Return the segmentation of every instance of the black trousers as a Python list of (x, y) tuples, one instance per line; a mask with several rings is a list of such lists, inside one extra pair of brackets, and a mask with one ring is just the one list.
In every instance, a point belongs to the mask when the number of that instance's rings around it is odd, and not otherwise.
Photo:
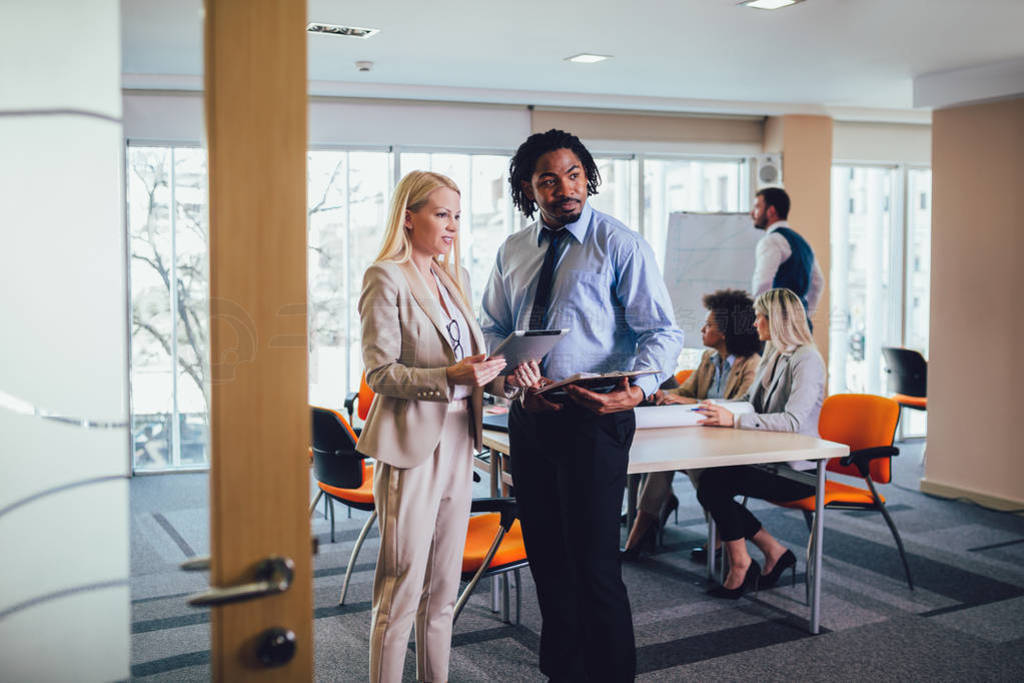
[(718, 526), (720, 539), (730, 541), (752, 538), (763, 526), (748, 509), (734, 500), (735, 496), (740, 495), (774, 501), (786, 502), (814, 495), (816, 487), (777, 475), (765, 469), (753, 466), (733, 466), (735, 467), (710, 468), (703, 471), (699, 483), (697, 496), (700, 503), (712, 516)]
[(509, 422), (511, 466), (525, 544), (537, 591), (542, 620), (540, 651), (540, 671), (555, 680), (633, 681), (636, 659), (631, 612), (626, 588), (622, 580), (619, 553), (620, 513), (629, 451), (635, 429), (635, 417), (632, 410), (599, 417), (572, 404), (557, 413), (529, 414), (517, 402), (511, 410)]

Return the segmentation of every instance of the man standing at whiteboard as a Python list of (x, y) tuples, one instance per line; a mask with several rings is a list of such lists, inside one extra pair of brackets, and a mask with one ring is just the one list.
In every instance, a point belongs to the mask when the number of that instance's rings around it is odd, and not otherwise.
[(782, 188), (770, 187), (761, 190), (757, 193), (751, 215), (757, 229), (766, 230), (766, 235), (760, 239), (756, 247), (755, 266), (751, 287), (753, 298), (772, 288), (787, 288), (797, 294), (804, 306), (810, 323), (822, 293), (824, 285), (824, 277), (813, 250), (804, 238), (786, 224), (791, 201), (788, 195)]

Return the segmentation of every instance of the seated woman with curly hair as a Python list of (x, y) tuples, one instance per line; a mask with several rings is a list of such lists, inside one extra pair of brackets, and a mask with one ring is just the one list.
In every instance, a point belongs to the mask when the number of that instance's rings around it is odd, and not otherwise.
[[(760, 342), (752, 323), (754, 317), (753, 302), (747, 293), (741, 290), (724, 289), (705, 295), (701, 300), (708, 313), (700, 331), (703, 345), (707, 347), (698, 367), (678, 389), (656, 392), (655, 400), (658, 405), (696, 402), (708, 398), (739, 399), (746, 393), (753, 380), (760, 358)], [(639, 558), (640, 552), (653, 548), (656, 533), (672, 511), (678, 507), (678, 500), (672, 492), (673, 471), (649, 473), (640, 492), (637, 516), (626, 543), (623, 559), (631, 561)], [(696, 488), (702, 470), (692, 470), (687, 473)], [(696, 560), (702, 560), (704, 549), (696, 547), (690, 554)]]

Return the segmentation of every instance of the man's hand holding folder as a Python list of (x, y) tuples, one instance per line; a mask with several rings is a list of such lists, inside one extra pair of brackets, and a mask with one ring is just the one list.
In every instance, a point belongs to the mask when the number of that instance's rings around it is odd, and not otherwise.
[(566, 393), (578, 404), (594, 413), (601, 415), (630, 410), (639, 404), (644, 398), (643, 389), (630, 384), (628, 378), (623, 377), (617, 389), (604, 393), (600, 393), (589, 390), (575, 384), (566, 385)]
[[(561, 410), (563, 403), (558, 399), (564, 396), (586, 409), (596, 414), (603, 415), (632, 409), (644, 399), (643, 390), (629, 383), (631, 378), (645, 374), (649, 374), (655, 371), (636, 371), (623, 373), (611, 373), (604, 375), (575, 376), (557, 383), (542, 377), (523, 394), (523, 405), (529, 412), (551, 412)], [(600, 391), (593, 391), (580, 384), (591, 382), (599, 385), (610, 376), (617, 378), (613, 389)]]

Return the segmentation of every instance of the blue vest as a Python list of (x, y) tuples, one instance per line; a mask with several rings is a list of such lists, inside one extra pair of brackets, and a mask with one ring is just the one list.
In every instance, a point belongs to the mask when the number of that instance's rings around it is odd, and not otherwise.
[(806, 297), (809, 289), (814, 261), (814, 252), (805, 239), (792, 229), (785, 227), (779, 227), (772, 231), (786, 238), (791, 250), (791, 256), (779, 266), (772, 282), (772, 288), (787, 288), (793, 291), (800, 299), (809, 315)]

